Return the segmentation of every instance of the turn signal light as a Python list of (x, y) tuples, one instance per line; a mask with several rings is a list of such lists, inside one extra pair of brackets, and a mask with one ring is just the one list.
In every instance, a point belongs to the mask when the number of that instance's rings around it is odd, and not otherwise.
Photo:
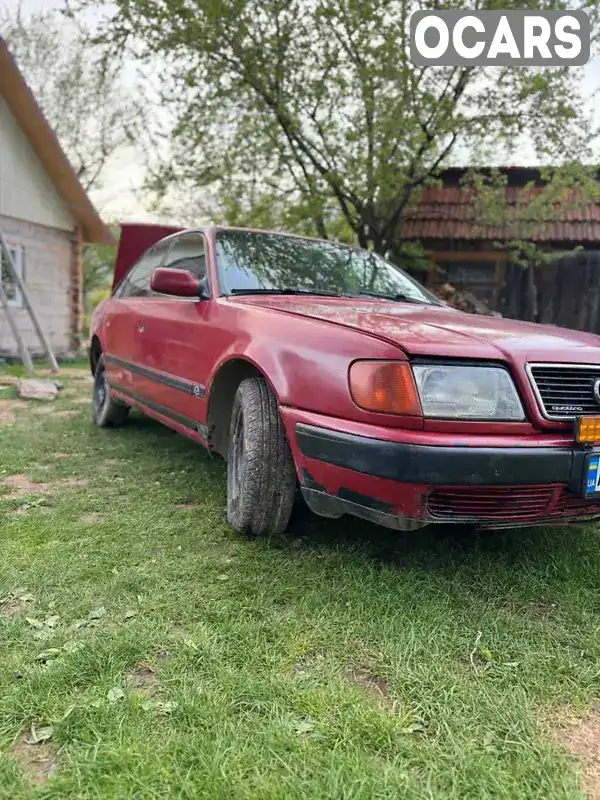
[(580, 417), (576, 422), (576, 437), (578, 442), (587, 443), (596, 443), (600, 442), (600, 416), (590, 416), (588, 417)]
[(351, 365), (349, 373), (350, 392), (355, 403), (365, 410), (387, 413), (416, 416), (422, 416), (420, 403), (412, 371), (408, 363), (398, 362), (368, 361), (357, 361)]

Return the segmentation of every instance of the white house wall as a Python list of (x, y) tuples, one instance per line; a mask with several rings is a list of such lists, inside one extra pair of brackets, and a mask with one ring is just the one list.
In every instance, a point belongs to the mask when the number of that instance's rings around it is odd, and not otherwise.
[[(71, 286), (71, 266), (73, 255), (72, 244), (69, 233), (0, 216), (0, 224), (9, 245), (17, 245), (23, 248), (23, 266), (25, 282), (30, 300), (36, 311), (43, 329), (56, 353), (68, 352), (69, 347), (71, 318), (70, 304)], [(40, 353), (42, 349), (29, 315), (24, 309), (11, 308), (13, 315), (28, 348), (33, 353)], [(5, 315), (0, 307), (0, 355), (17, 355), (17, 348)]]
[(12, 115), (4, 99), (0, 97), (0, 215), (35, 223), (65, 231), (73, 231), (75, 222), (68, 208), (58, 193), (32, 147)]

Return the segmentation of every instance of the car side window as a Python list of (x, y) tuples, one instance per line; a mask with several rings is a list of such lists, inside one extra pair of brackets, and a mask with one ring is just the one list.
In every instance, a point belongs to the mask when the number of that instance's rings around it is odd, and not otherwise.
[(170, 243), (159, 244), (148, 250), (132, 268), (124, 279), (116, 292), (116, 296), (121, 298), (130, 297), (146, 297), (154, 295), (150, 288), (151, 277), (154, 270), (161, 265), (169, 248)]
[(166, 268), (179, 269), (189, 271), (201, 280), (205, 278), (207, 273), (206, 252), (204, 237), (201, 233), (188, 233), (180, 236), (176, 239), (163, 266)]

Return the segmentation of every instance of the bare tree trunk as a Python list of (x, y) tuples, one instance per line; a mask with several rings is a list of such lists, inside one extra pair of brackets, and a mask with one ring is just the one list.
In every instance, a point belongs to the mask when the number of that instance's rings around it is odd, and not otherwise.
[(598, 320), (598, 313), (600, 302), (600, 280), (592, 262), (592, 274), (595, 275), (595, 279), (591, 288), (589, 296), (590, 298), (588, 322), (586, 329), (590, 332), (597, 333), (599, 329)]
[(538, 317), (538, 305), (537, 286), (535, 266), (532, 264), (527, 267), (527, 284), (528, 306), (528, 317), (530, 321), (537, 321)]
[(595, 283), (589, 262), (583, 262), (579, 269), (582, 285), (586, 287), (586, 291), (580, 300), (577, 315), (577, 321), (576, 325), (578, 330), (588, 330), (588, 313), (589, 311), (588, 300), (590, 296), (590, 288), (593, 292), (593, 284)]
[(557, 277), (558, 277), (559, 264), (555, 263), (550, 263), (545, 266), (541, 277), (540, 297), (539, 322), (546, 324), (557, 324), (555, 317), (555, 299), (558, 287)]

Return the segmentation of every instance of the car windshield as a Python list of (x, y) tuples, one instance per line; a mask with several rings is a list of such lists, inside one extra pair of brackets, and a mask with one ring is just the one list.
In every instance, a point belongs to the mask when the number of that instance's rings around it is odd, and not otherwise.
[(222, 294), (266, 293), (313, 294), (340, 296), (381, 296), (389, 299), (440, 305), (437, 299), (401, 270), (374, 253), (328, 242), (279, 234), (236, 230), (218, 231), (216, 238), (217, 263)]

